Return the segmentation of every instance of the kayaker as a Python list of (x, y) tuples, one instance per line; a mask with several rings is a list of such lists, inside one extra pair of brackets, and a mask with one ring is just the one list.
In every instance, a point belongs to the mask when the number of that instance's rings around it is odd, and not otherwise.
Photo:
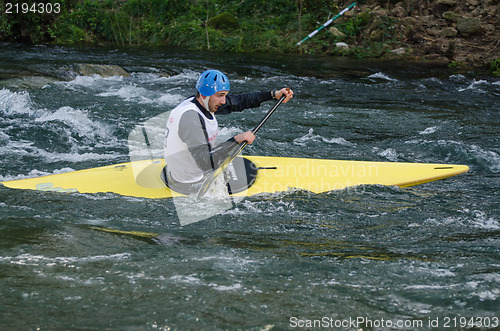
[(189, 97), (172, 110), (167, 122), (165, 137), (164, 156), (167, 165), (163, 175), (169, 187), (182, 193), (195, 193), (202, 182), (206, 173), (217, 168), (236, 145), (246, 141), (249, 145), (254, 141), (255, 137), (251, 130), (241, 133), (224, 142), (214, 145), (219, 131), (218, 124), (215, 114), (228, 114), (234, 112), (240, 112), (248, 108), (259, 107), (262, 102), (280, 98), (285, 93), (285, 103), (293, 97), (293, 90), (285, 88), (266, 92), (253, 92), (234, 95), (229, 94), (230, 84), (228, 77), (219, 70), (207, 70), (201, 74), (197, 80), (195, 87), (197, 91), (196, 95)]

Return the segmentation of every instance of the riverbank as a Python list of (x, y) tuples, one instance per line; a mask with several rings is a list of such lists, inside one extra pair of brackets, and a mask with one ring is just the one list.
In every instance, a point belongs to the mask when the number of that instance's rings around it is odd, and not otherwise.
[(35, 44), (46, 43), (78, 45), (82, 44), (148, 47), (154, 46), (179, 47), (185, 49), (230, 52), (296, 53), (314, 55), (326, 55), (362, 58), (402, 58), (437, 62), (454, 67), (468, 69), (473, 68), (500, 76), (500, 20), (497, 0), (438, 0), (431, 2), (427, 0), (379, 1), (359, 1), (356, 7), (339, 18), (333, 24), (299, 46), (297, 43), (331, 17), (352, 3), (343, 1), (317, 1), (309, 0), (270, 2), (265, 5), (255, 0), (217, 2), (212, 0), (171, 3), (167, 1), (108, 0), (100, 1), (61, 1), (51, 0), (52, 4), (61, 3), (59, 12), (37, 12), (11, 8), (10, 13), (2, 11), (0, 15), (0, 41), (22, 42)]

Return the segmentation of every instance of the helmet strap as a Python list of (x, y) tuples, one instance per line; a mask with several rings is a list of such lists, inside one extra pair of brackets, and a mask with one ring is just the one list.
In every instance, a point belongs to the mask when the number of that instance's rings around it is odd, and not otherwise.
[(210, 96), (203, 96), (202, 94), (202, 100), (203, 104), (206, 109), (206, 110), (210, 112), (209, 105), (208, 105), (210, 98)]

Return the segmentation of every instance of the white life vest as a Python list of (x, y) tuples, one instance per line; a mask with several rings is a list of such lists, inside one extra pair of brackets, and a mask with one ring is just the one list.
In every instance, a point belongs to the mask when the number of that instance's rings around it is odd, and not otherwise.
[[(179, 128), (182, 116), (189, 111), (195, 111), (200, 115), (199, 118), (203, 120), (205, 132), (188, 132), (197, 135), (204, 135), (205, 144), (209, 144), (213, 148), (218, 134), (218, 122), (212, 113), (212, 119), (207, 118), (193, 101), (194, 97), (190, 97), (184, 101), (171, 111), (166, 126), (164, 156), (169, 174), (174, 180), (183, 183), (193, 183), (201, 180), (204, 174), (203, 170), (199, 168), (189, 149), (196, 146), (189, 146), (180, 139), (179, 131), (187, 128)], [(201, 125), (201, 121), (198, 123), (193, 123), (191, 130)]]

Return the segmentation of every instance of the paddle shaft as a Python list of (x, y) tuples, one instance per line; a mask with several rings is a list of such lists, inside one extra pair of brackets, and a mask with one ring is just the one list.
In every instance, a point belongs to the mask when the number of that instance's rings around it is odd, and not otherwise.
[[(199, 190), (197, 194), (198, 199), (202, 197), (207, 192), (209, 188), (217, 178), (227, 167), (242, 150), (248, 145), (248, 141), (244, 141), (235, 152), (231, 152), (225, 160), (221, 164), (221, 165), (210, 174), (203, 183)], [(253, 134), (256, 134), (257, 132), (264, 124), (284, 100), (287, 95), (283, 94), (276, 103), (267, 113), (264, 117), (252, 131)]]
[[(273, 107), (267, 112), (263, 119), (259, 122), (257, 126), (254, 127), (251, 132), (255, 135), (258, 131), (264, 124), (274, 112), (281, 104), (287, 96), (283, 94)], [(248, 142), (244, 141), (240, 146), (240, 147), (237, 154), (236, 152), (236, 156), (238, 154), (247, 146)], [(234, 158), (234, 156), (231, 160), (231, 162)]]

